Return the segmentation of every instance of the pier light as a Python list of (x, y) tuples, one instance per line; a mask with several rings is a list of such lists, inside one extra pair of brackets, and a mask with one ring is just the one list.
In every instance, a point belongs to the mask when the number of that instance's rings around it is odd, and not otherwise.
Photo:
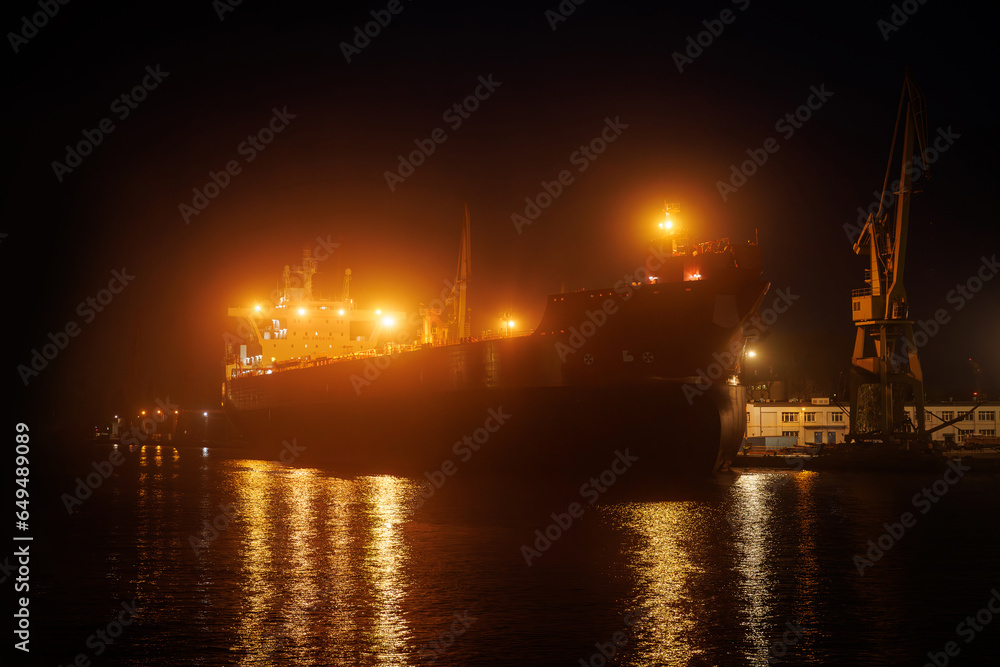
[(298, 315), (303, 316), (305, 316), (306, 312), (306, 309), (304, 308), (299, 308), (298, 311)]
[(144, 410), (141, 411), (141, 416), (145, 416), (146, 415), (146, 411)]
[(257, 312), (261, 312), (262, 309), (260, 305), (258, 304), (257, 303), (254, 307), (254, 310)]
[(378, 309), (375, 311), (376, 315), (381, 315), (382, 310)]
[(752, 358), (756, 357), (756, 353), (757, 354), (755, 350), (750, 350), (747, 352), (747, 356), (751, 358)]
[(394, 326), (395, 322), (394, 318), (390, 316), (386, 316), (382, 321), (383, 326), (387, 327), (391, 327)]
[(509, 320), (507, 323), (508, 327), (511, 329), (513, 329), (515, 325), (515, 321), (513, 320)]
[(208, 415), (207, 411), (205, 412), (203, 412), (203, 416), (207, 417)]
[(340, 316), (343, 316), (345, 311), (342, 309), (341, 308), (338, 312), (339, 317)]

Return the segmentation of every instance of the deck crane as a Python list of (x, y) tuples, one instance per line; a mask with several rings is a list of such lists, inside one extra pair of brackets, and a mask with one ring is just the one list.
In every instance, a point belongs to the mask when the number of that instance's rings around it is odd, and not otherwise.
[[(857, 326), (850, 376), (850, 429), (848, 439), (857, 442), (903, 442), (926, 439), (923, 380), (906, 291), (903, 283), (908, 235), (910, 197), (913, 192), (912, 175), (928, 168), (924, 158), (927, 145), (925, 100), (907, 71), (900, 100), (887, 169), (878, 211), (869, 215), (854, 246), (855, 254), (869, 256), (870, 266), (865, 272), (866, 287), (852, 291), (853, 320)], [(903, 124), (900, 177), (892, 186), (895, 203), (894, 215), (886, 211), (890, 187), (889, 182), (901, 120)], [(904, 418), (904, 403), (911, 393), (916, 407), (916, 424)]]

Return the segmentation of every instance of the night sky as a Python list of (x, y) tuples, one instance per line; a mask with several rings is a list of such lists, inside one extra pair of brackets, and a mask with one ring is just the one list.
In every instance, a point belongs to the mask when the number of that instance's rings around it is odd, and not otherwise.
[[(353, 270), (352, 295), (361, 307), (412, 311), (437, 296), (455, 271), (464, 203), (471, 209), (473, 332), (495, 327), (497, 313), (509, 310), (523, 327), (534, 327), (550, 292), (609, 286), (640, 264), (665, 200), (681, 205), (679, 217), (698, 239), (760, 239), (766, 280), (801, 297), (758, 348), (775, 372), (831, 385), (848, 366), (853, 342), (849, 290), (863, 286), (865, 259), (854, 256), (845, 229), (882, 187), (905, 67), (910, 66), (926, 97), (931, 140), (943, 129), (955, 136), (912, 201), (906, 284), (915, 317), (924, 320), (943, 307), (951, 318), (921, 351), (930, 396), (968, 397), (974, 387), (969, 357), (979, 362), (985, 391), (1000, 392), (1000, 279), (990, 281), (958, 310), (948, 295), (1000, 249), (993, 198), (996, 174), (995, 29), (976, 6), (911, 2), (891, 25), (892, 3), (668, 3), (554, 2), (532, 4), (322, 3), (315, 5), (249, 2), (65, 4), (49, 19), (34, 1), (5, 5), (7, 81), (3, 103), (7, 155), (0, 249), (10, 304), (8, 385), (24, 406), (57, 426), (104, 419), (159, 397), (190, 407), (218, 407), (226, 308), (267, 297), (283, 269), (321, 238), (340, 244), (315, 280), (322, 296), (338, 296), (345, 267)], [(26, 387), (17, 368), (68, 324), (80, 330)], [(742, 186), (723, 197), (718, 184), (771, 137), (779, 147)], [(517, 229), (512, 219), (565, 169), (573, 178), (533, 222)], [(78, 307), (124, 269), (128, 284), (99, 312)], [(435, 146), (406, 179), (387, 178), (419, 144)], [(809, 119), (795, 128), (778, 122), (818, 92)], [(577, 151), (603, 133), (614, 139), (592, 160)], [(478, 91), (472, 112), (453, 109)], [(271, 123), (270, 143), (252, 143)], [(66, 155), (83, 141), (85, 157)]]

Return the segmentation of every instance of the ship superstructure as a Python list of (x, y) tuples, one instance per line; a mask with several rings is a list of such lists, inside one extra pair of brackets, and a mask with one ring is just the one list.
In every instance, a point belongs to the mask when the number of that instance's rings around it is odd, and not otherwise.
[(405, 320), (405, 312), (358, 309), (350, 295), (351, 269), (345, 269), (342, 298), (335, 300), (314, 298), (312, 284), (318, 262), (306, 248), (300, 265), (285, 266), (282, 275), (285, 286), (275, 292), (276, 300), (240, 308), (228, 308), (228, 316), (241, 319), (242, 331), (251, 333), (240, 341), (227, 340), (226, 378), (264, 374), (322, 363), (335, 359), (369, 357), (377, 353), (392, 353), (398, 350), (390, 342), (391, 335)]

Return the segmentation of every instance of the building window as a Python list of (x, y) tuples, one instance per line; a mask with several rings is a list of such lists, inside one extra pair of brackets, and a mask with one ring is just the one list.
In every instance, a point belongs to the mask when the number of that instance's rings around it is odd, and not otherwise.
[(799, 412), (782, 412), (782, 422), (798, 422)]
[(991, 410), (989, 411), (980, 411), (978, 417), (980, 420), (991, 421), (995, 421), (995, 411)]
[(958, 442), (962, 442), (968, 436), (973, 435), (973, 430), (969, 429), (959, 429), (959, 433), (957, 439)]
[(749, 425), (750, 421), (750, 412), (748, 411), (747, 410), (746, 415), (747, 422)]
[(843, 423), (843, 412), (835, 412), (830, 414), (831, 422)]
[(804, 422), (816, 422), (816, 412), (804, 412)]
[(948, 421), (954, 418), (954, 412), (952, 411), (942, 411), (941, 416), (942, 421)]
[(964, 420), (966, 421), (970, 421), (974, 420), (974, 414), (973, 412), (969, 412), (964, 416)]
[(980, 429), (979, 431), (979, 435), (983, 436), (994, 437), (996, 432), (995, 429)]
[(798, 432), (796, 431), (782, 431), (782, 436), (785, 437), (798, 437)]

